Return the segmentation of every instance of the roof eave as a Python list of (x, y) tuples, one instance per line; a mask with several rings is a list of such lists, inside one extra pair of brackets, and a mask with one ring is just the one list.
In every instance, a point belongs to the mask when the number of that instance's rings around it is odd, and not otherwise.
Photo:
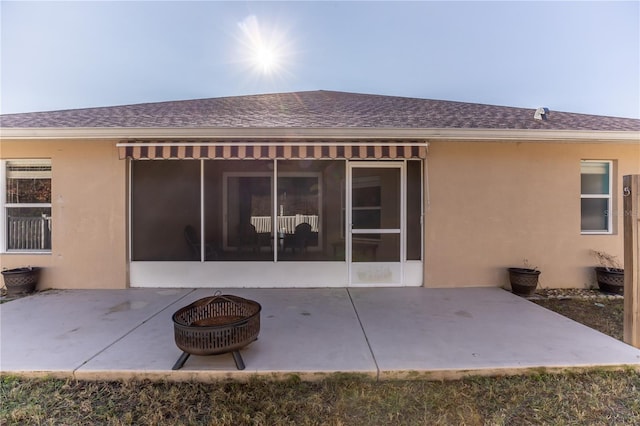
[(122, 128), (0, 128), (0, 139), (30, 139), (35, 140), (78, 139), (93, 140), (116, 139), (254, 139), (318, 139), (333, 140), (356, 139), (417, 139), (457, 141), (533, 141), (606, 143), (604, 142), (640, 143), (640, 131), (555, 130), (537, 129), (461, 129), (439, 128), (267, 128)]

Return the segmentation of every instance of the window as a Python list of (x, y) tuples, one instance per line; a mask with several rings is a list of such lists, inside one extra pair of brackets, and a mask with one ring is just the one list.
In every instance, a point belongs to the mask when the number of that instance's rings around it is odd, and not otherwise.
[(31, 252), (46, 252), (51, 251), (51, 161), (47, 159), (33, 160), (6, 160), (3, 165), (5, 186), (2, 192), (4, 238), (2, 242), (4, 250), (8, 251)]
[(605, 161), (585, 160), (581, 162), (581, 232), (584, 234), (608, 234), (612, 233), (612, 219), (611, 211), (612, 203), (612, 161)]

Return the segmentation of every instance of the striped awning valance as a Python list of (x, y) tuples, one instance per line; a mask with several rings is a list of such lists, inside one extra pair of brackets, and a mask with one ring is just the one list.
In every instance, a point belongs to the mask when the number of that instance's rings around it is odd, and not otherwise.
[(292, 142), (286, 141), (279, 142), (233, 141), (141, 141), (137, 140), (118, 143), (120, 159), (130, 158), (136, 160), (150, 159), (154, 160), (165, 159), (418, 159), (426, 157), (427, 145), (425, 141), (408, 141), (404, 140), (392, 141), (384, 141), (376, 140), (351, 142), (319, 141)]

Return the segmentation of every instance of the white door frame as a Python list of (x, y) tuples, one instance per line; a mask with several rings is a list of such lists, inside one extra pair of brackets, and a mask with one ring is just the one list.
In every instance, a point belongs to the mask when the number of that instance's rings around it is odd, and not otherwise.
[[(346, 207), (346, 213), (347, 217), (345, 234), (346, 252), (346, 259), (348, 267), (348, 285), (351, 286), (355, 285), (353, 281), (354, 265), (352, 258), (352, 248), (353, 235), (370, 233), (389, 234), (399, 234), (400, 238), (399, 258), (399, 262), (381, 262), (380, 265), (391, 264), (398, 268), (397, 282), (378, 282), (362, 283), (362, 285), (371, 286), (404, 286), (404, 265), (406, 261), (406, 170), (406, 165), (404, 161), (360, 161), (356, 162), (350, 161), (347, 164)], [(400, 204), (399, 208), (400, 220), (400, 228), (388, 229), (363, 229), (353, 230), (353, 221), (352, 217), (353, 205), (353, 168), (361, 168), (398, 169), (400, 173)], [(365, 262), (357, 262), (361, 264)]]

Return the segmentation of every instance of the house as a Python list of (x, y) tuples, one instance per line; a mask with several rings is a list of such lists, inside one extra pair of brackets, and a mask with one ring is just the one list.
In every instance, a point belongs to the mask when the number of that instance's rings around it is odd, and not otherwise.
[(594, 283), (592, 248), (623, 258), (622, 175), (640, 174), (640, 120), (467, 103), (326, 91), (311, 91), (5, 115), (1, 116), (0, 260), (3, 267), (44, 266), (41, 284), (43, 288), (228, 287), (410, 286), (452, 287), (508, 285), (506, 267), (531, 263), (542, 270), (541, 284), (546, 287), (585, 287)]

